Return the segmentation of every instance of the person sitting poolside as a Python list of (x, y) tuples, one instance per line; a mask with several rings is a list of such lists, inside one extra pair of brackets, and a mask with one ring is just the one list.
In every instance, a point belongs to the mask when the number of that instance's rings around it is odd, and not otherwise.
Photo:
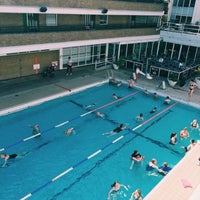
[(122, 187), (126, 189), (128, 192), (128, 188), (124, 185), (119, 183), (120, 182), (115, 181), (111, 186), (111, 188), (108, 194), (108, 199), (110, 199), (110, 195), (112, 192), (116, 192), (120, 191), (121, 186)]
[(119, 81), (113, 78), (109, 79), (109, 84), (116, 85), (114, 86), (120, 87), (122, 85), (122, 81)]
[(164, 101), (164, 104), (170, 104), (171, 100), (169, 96), (167, 96)]
[(173, 132), (172, 134), (171, 132), (170, 141), (169, 143), (172, 145), (178, 144), (177, 143), (177, 133)]
[(183, 140), (184, 139), (190, 136), (188, 130), (186, 126), (184, 129), (180, 131), (180, 136)]
[(136, 118), (137, 121), (143, 121), (144, 120), (143, 115), (141, 112)]
[(64, 131), (65, 134), (69, 136), (69, 135), (73, 134), (74, 130), (74, 128), (72, 127), (70, 128), (69, 129)]
[(132, 194), (129, 200), (143, 200), (141, 193), (141, 190), (140, 189), (136, 189)]
[(167, 173), (173, 168), (169, 167), (167, 162), (164, 162), (162, 166), (159, 167), (159, 169), (160, 169)]
[(19, 155), (15, 154), (9, 154), (11, 155), (7, 154), (2, 154), (1, 153), (0, 158), (4, 159), (4, 162), (1, 167), (5, 167), (7, 163), (8, 159), (13, 159), (17, 157)]
[(190, 124), (192, 128), (199, 128), (199, 125), (197, 119), (194, 119)]

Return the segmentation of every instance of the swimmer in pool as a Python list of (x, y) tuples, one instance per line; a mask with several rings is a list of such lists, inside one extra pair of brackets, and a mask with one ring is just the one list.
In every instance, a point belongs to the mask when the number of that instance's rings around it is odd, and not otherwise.
[(13, 159), (17, 157), (19, 155), (15, 154), (9, 154), (11, 155), (7, 154), (2, 154), (1, 153), (0, 158), (4, 159), (4, 162), (1, 167), (5, 167), (7, 163), (7, 162), (9, 159)]
[(184, 139), (190, 136), (188, 130), (186, 126), (184, 129), (180, 131), (180, 136), (183, 140)]
[[(146, 169), (148, 172), (155, 171), (153, 172), (158, 171), (160, 173), (166, 174), (167, 173), (162, 170), (163, 169), (159, 169), (158, 165), (157, 167), (157, 160), (154, 158), (147, 164)], [(150, 174), (149, 172), (149, 175), (154, 175), (155, 173)]]
[(155, 107), (148, 113), (152, 114), (157, 111), (157, 107)]
[(74, 128), (72, 127), (70, 128), (69, 129), (64, 131), (65, 134), (69, 136), (69, 135), (73, 134), (74, 130)]
[(120, 124), (120, 125), (111, 131), (106, 133), (101, 134), (104, 135), (110, 134), (108, 135), (114, 135), (120, 132), (125, 129), (128, 125), (129, 124)]
[(113, 100), (114, 99), (119, 99), (121, 97), (118, 97), (114, 92), (112, 95)]
[(169, 167), (167, 162), (164, 162), (162, 166), (159, 167), (159, 169), (160, 169), (167, 173), (173, 168)]
[(169, 143), (172, 145), (178, 144), (177, 143), (177, 133), (173, 132), (172, 134), (171, 132), (170, 141)]
[(143, 115), (141, 112), (136, 118), (137, 121), (143, 121), (144, 120)]
[(39, 134), (40, 133), (40, 129), (38, 124), (35, 124), (33, 127), (33, 129), (32, 134), (35, 135)]
[(105, 115), (99, 112), (96, 112), (96, 116), (99, 117), (104, 118), (105, 116)]
[(141, 191), (140, 189), (136, 189), (132, 194), (129, 200), (143, 200), (142, 196)]
[(94, 103), (90, 104), (84, 107), (87, 109), (95, 106), (97, 106), (95, 105), (97, 104)]
[(140, 162), (144, 160), (144, 156), (143, 156), (136, 150), (135, 150), (130, 157), (131, 159), (131, 164), (130, 168), (131, 170), (133, 166), (135, 161), (138, 162)]
[(199, 125), (197, 119), (194, 119), (190, 124), (191, 128), (199, 128)]
[(118, 192), (122, 186), (123, 187), (128, 191), (128, 189), (125, 185), (118, 183), (120, 182), (115, 181), (111, 186), (111, 188), (108, 194), (108, 199), (110, 199), (110, 194), (113, 192)]

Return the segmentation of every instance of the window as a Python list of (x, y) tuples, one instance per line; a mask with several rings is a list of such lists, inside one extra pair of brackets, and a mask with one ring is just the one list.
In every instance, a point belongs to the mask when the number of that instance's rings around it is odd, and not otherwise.
[(101, 15), (100, 18), (100, 25), (107, 25), (108, 23), (108, 16), (106, 15)]
[(49, 26), (56, 26), (57, 24), (57, 15), (55, 14), (47, 14), (46, 17), (46, 25)]

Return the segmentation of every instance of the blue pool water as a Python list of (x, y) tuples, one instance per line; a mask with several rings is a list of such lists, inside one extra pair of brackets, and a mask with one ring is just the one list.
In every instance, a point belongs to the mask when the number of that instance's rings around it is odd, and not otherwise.
[[(198, 139), (199, 137), (199, 132), (194, 130), (190, 130), (190, 122), (199, 115), (199, 110), (195, 109), (174, 101), (169, 105), (164, 105), (162, 96), (157, 100), (153, 99), (152, 94), (145, 96), (142, 91), (135, 89), (129, 89), (125, 86), (118, 88), (106, 84), (101, 86), (96, 87), (42, 104), (38, 106), (29, 108), (19, 112), (3, 116), (1, 116), (0, 122), (1, 132), (0, 149), (5, 148), (4, 152), (9, 154), (16, 153), (21, 155), (15, 159), (9, 161), (7, 166), (0, 169), (0, 182), (1, 188), (0, 195), (0, 199), (19, 199), (29, 194), (33, 195), (29, 199), (61, 200), (63, 199), (72, 200), (76, 199), (89, 200), (98, 200), (107, 199), (111, 184), (116, 180), (128, 187), (128, 191), (122, 189), (119, 194), (111, 194), (111, 199), (129, 199), (132, 193), (135, 189), (140, 188), (144, 197), (163, 177), (162, 175), (154, 176), (148, 176), (144, 166), (153, 158), (158, 159), (158, 165), (161, 165), (166, 160), (172, 168), (185, 155), (185, 151), (179, 147), (189, 144), (190, 138)], [(178, 144), (172, 147), (168, 144), (171, 132), (175, 132), (179, 133), (186, 125), (189, 129), (191, 137), (183, 141), (178, 138)], [(136, 163), (131, 171), (129, 168), (131, 163), (130, 156), (135, 149), (139, 150), (141, 154), (145, 156), (144, 161), (140, 164)], [(127, 123), (128, 127), (118, 134), (111, 136), (102, 134), (112, 130), (121, 123)], [(35, 124), (39, 124), (42, 134), (40, 137), (31, 139), (27, 141), (22, 140), (33, 135), (31, 126)], [(65, 135), (63, 131), (71, 127), (75, 127), (75, 133), (69, 137)], [(144, 113), (144, 120), (141, 125), (135, 119), (139, 113)], [(99, 118), (94, 114), (98, 111), (105, 114), (105, 119)], [(111, 97), (113, 93), (117, 94), (122, 99), (116, 100)], [(149, 112), (156, 105), (157, 111), (151, 115)], [(64, 172), (63, 176), (54, 181), (51, 180)], [(90, 159), (87, 158), (97, 151), (99, 153)], [(86, 109), (86, 106), (95, 103), (93, 107)], [(113, 142), (120, 137), (120, 141)]]

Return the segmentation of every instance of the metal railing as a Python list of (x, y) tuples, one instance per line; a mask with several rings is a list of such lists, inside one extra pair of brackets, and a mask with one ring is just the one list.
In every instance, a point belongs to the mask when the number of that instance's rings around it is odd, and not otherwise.
[(162, 30), (169, 31), (182, 32), (196, 34), (200, 34), (200, 25), (188, 24), (182, 24), (171, 22), (166, 22), (168, 23), (164, 23), (161, 28), (160, 26), (161, 31)]
[(4, 34), (9, 33), (9, 34), (22, 33), (28, 33), (41, 32), (39, 33), (46, 32), (53, 32), (72, 31), (81, 31), (100, 30), (112, 30), (134, 28), (151, 28), (155, 27), (156, 29), (157, 24), (155, 23), (138, 23), (134, 24), (117, 24), (101, 25), (97, 25), (91, 26), (87, 25), (67, 25), (49, 26), (43, 26), (33, 27), (15, 26), (0, 26), (0, 34)]

